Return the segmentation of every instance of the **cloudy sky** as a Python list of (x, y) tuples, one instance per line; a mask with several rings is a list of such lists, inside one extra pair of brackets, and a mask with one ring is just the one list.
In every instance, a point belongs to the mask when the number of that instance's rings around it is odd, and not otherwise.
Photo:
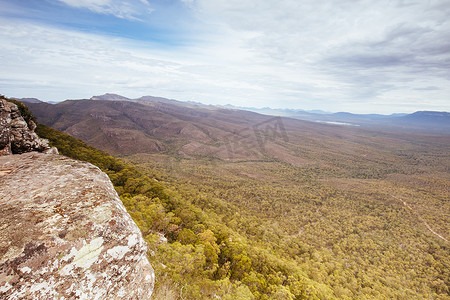
[(85, 98), (106, 93), (117, 93), (131, 98), (149, 95), (214, 104), (227, 104), (258, 107), (316, 109), (362, 113), (412, 112), (418, 110), (450, 110), (450, 0), (367, 0), (94, 0), (0, 0), (0, 93), (10, 97), (35, 97), (48, 101)]

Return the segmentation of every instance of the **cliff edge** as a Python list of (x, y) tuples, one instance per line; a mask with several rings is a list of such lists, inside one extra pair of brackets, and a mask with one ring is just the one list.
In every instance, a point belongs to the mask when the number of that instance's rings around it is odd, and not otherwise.
[(32, 152), (19, 155), (0, 156), (0, 299), (51, 299), (55, 298), (76, 299), (149, 299), (152, 293), (155, 275), (146, 255), (147, 248), (140, 231), (127, 212), (106, 174), (91, 164), (70, 159), (59, 155)]

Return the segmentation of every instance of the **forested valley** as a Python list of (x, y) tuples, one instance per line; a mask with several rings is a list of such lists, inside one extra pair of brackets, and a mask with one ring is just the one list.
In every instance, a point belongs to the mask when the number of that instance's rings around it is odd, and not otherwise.
[[(187, 140), (159, 139), (166, 147), (159, 151), (110, 155), (66, 134), (41, 124), (36, 131), (65, 155), (95, 164), (108, 174), (127, 209), (140, 228), (149, 246), (149, 258), (157, 274), (154, 299), (448, 299), (450, 282), (449, 228), (450, 198), (450, 140), (448, 136), (387, 133), (328, 125), (312, 125), (302, 131), (294, 121), (275, 119), (263, 131), (247, 130), (232, 133), (231, 143), (223, 145), (220, 140), (193, 149)], [(261, 134), (252, 137), (248, 132)]]

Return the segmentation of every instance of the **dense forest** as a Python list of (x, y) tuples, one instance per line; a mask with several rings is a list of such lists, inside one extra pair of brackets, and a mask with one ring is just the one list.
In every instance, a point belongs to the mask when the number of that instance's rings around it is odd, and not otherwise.
[(301, 267), (292, 263), (289, 258), (284, 258), (278, 254), (251, 241), (247, 237), (220, 221), (220, 217), (213, 211), (206, 209), (161, 181), (161, 177), (153, 173), (149, 176), (137, 168), (90, 146), (79, 140), (44, 125), (38, 125), (36, 132), (42, 137), (49, 139), (52, 145), (58, 148), (61, 153), (67, 156), (92, 163), (108, 174), (128, 211), (141, 230), (149, 246), (149, 258), (156, 271), (157, 279), (155, 299), (210, 299), (217, 297), (224, 299), (316, 299), (333, 298), (332, 288), (309, 279)]
[[(192, 158), (175, 153), (137, 154), (119, 159), (86, 144), (82, 141), (43, 125), (38, 125), (37, 133), (48, 140), (64, 155), (95, 164), (108, 174), (128, 211), (140, 228), (149, 246), (149, 257), (157, 276), (154, 299), (381, 299), (449, 299), (450, 273), (449, 237), (450, 161), (447, 141), (437, 138), (403, 137), (396, 139), (367, 136), (367, 141), (352, 148), (353, 155), (345, 153), (345, 141), (323, 140), (324, 148), (307, 150), (308, 144), (288, 145), (295, 152), (305, 154), (313, 164), (294, 165), (277, 158), (226, 160), (207, 156)], [(327, 148), (325, 143), (344, 143)]]
[(201, 162), (154, 155), (136, 155), (132, 160), (140, 165), (147, 166), (149, 172), (167, 170), (169, 185), (197, 206), (217, 216), (218, 220), (233, 230), (246, 237), (248, 243), (258, 249), (263, 249), (299, 268), (307, 277), (332, 289), (332, 295), (341, 299), (368, 299), (372, 298), (417, 299), (424, 298), (445, 299), (449, 296), (450, 260), (447, 234), (449, 230), (449, 186), (448, 174), (425, 174), (424, 169), (415, 176), (393, 173), (381, 177), (377, 174), (375, 180), (371, 168), (364, 174), (352, 170), (355, 166), (348, 166), (348, 176), (332, 177), (326, 170), (314, 168), (298, 168), (279, 162), (240, 162), (229, 163), (218, 161)]

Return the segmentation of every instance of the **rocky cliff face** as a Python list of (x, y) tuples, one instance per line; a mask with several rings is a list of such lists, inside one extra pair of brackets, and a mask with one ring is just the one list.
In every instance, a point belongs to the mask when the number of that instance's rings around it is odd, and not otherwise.
[(23, 119), (17, 106), (0, 98), (0, 155), (17, 154), (33, 151), (39, 151), (41, 152), (49, 149), (47, 141), (39, 138), (34, 131), (36, 125), (31, 121), (28, 123)]
[(139, 230), (126, 211), (106, 174), (93, 165), (52, 154), (32, 152), (24, 154), (0, 156), (0, 299), (147, 299), (151, 296), (155, 278), (153, 270), (146, 257), (147, 248)]

